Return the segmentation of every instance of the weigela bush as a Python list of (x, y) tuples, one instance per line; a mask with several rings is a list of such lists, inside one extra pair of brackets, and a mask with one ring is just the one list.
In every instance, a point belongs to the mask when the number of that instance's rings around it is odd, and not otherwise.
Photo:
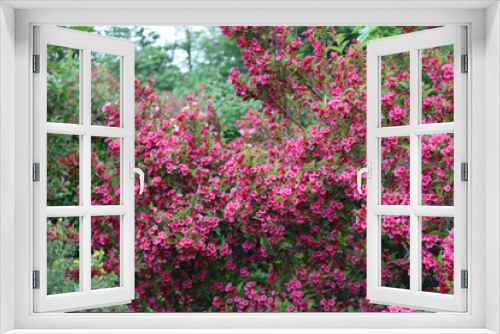
[[(128, 306), (131, 311), (180, 312), (282, 312), (357, 311), (398, 312), (415, 310), (371, 304), (366, 298), (366, 185), (361, 196), (356, 190), (356, 171), (366, 164), (366, 51), (356, 40), (346, 49), (340, 48), (344, 38), (331, 27), (311, 27), (298, 37), (290, 27), (222, 27), (222, 34), (238, 43), (248, 73), (244, 75), (235, 67), (228, 76), (236, 95), (244, 100), (262, 101), (262, 110), (250, 109), (236, 124), (241, 135), (230, 142), (223, 139), (219, 117), (206, 96), (188, 96), (179, 112), (172, 113), (152, 86), (153, 80), (135, 83), (136, 113), (136, 165), (146, 173), (146, 190), (141, 196), (136, 181), (136, 299)], [(450, 218), (424, 217), (422, 221), (423, 289), (441, 293), (453, 293), (453, 222)], [(422, 136), (423, 205), (453, 205), (453, 136), (449, 134)], [(447, 48), (436, 48), (422, 54), (424, 123), (451, 121), (453, 113), (453, 71), (451, 54)], [(409, 218), (402, 216), (382, 216), (382, 285), (404, 288), (409, 282)], [(382, 69), (382, 126), (409, 125), (409, 87), (411, 74), (404, 54), (385, 58)], [(382, 140), (382, 205), (409, 204), (409, 138), (390, 137)], [(92, 244), (104, 249), (118, 249), (119, 224), (107, 224), (105, 229), (93, 224)], [(106, 178), (113, 165), (102, 165), (96, 175), (102, 178), (102, 186), (93, 193), (93, 203), (112, 204), (119, 191)], [(103, 106), (111, 123), (116, 119), (117, 106), (113, 103)], [(109, 139), (107, 153), (112, 156), (119, 154), (119, 146)], [(115, 256), (103, 269), (111, 273), (117, 265)]]

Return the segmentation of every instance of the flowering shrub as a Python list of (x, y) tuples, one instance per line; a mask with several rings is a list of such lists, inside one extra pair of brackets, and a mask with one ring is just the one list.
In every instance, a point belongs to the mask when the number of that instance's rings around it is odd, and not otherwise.
[[(366, 226), (365, 185), (361, 196), (356, 189), (356, 171), (366, 163), (366, 53), (355, 39), (347, 50), (342, 48), (343, 38), (331, 27), (312, 27), (296, 37), (288, 27), (222, 27), (222, 34), (238, 43), (248, 75), (242, 75), (236, 67), (228, 74), (236, 95), (244, 100), (261, 100), (262, 110), (249, 109), (244, 117), (236, 122), (240, 136), (229, 142), (223, 138), (220, 119), (206, 96), (189, 96), (179, 113), (168, 113), (168, 107), (152, 87), (152, 79), (144, 83), (136, 80), (136, 165), (146, 173), (146, 190), (141, 196), (136, 182), (136, 299), (128, 306), (131, 311), (180, 312), (282, 312), (357, 311), (398, 312), (415, 310), (371, 304), (366, 298)], [(423, 217), (423, 270), (425, 291), (453, 293), (453, 223), (449, 218)], [(453, 136), (440, 134), (422, 137), (423, 173), (423, 200), (425, 205), (451, 205), (453, 197)], [(449, 120), (453, 110), (453, 68), (448, 54), (437, 48), (423, 55), (426, 122)], [(383, 216), (382, 282), (386, 286), (404, 287), (409, 281), (409, 219), (401, 216)], [(409, 200), (409, 139), (393, 137), (382, 140), (383, 204), (407, 204)], [(382, 72), (384, 90), (381, 97), (385, 112), (384, 125), (409, 124), (409, 69), (396, 57), (387, 57)], [(92, 245), (106, 253), (118, 249), (118, 225), (109, 223), (106, 229), (93, 228)], [(105, 178), (115, 166), (107, 165), (96, 175), (104, 186), (93, 192), (93, 203), (106, 204), (116, 197), (116, 189)], [(104, 105), (103, 112), (112, 115), (118, 113), (118, 106), (112, 103)], [(108, 139), (107, 155), (119, 154), (119, 147)], [(103, 269), (107, 273), (117, 272), (113, 257)]]
[(79, 239), (78, 225), (79, 226), (78, 218), (70, 217), (72, 218), (47, 218), (47, 225), (47, 294), (51, 295), (78, 291), (79, 277), (78, 275), (79, 251), (78, 247)]

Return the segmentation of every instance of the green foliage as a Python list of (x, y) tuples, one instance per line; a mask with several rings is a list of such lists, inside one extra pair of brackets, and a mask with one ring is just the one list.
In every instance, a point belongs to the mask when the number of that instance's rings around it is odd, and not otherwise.
[(371, 40), (393, 36), (400, 35), (404, 33), (418, 31), (427, 29), (427, 27), (422, 27), (418, 26), (414, 27), (398, 26), (356, 26), (352, 31), (352, 33), (357, 35), (356, 39), (360, 42), (364, 44), (368, 43)]
[[(340, 49), (340, 53), (346, 52), (349, 50), (353, 40), (359, 40), (357, 30), (356, 32), (357, 27), (351, 26), (339, 26), (334, 28), (337, 34), (337, 39), (332, 39), (330, 35), (326, 34), (322, 36), (322, 40), (327, 42), (334, 42), (338, 41), (339, 36), (344, 41), (343, 48)], [(304, 55), (311, 54), (313, 50), (312, 46), (308, 43), (304, 43), (299, 47), (300, 53)], [(311, 27), (305, 26), (298, 26), (294, 27), (295, 32), (295, 36), (299, 37), (303, 35), (301, 34)], [(394, 28), (393, 26), (389, 28)]]
[(47, 121), (59, 123), (79, 123), (79, 107), (80, 85), (79, 86), (80, 59), (79, 50), (70, 49), (58, 46), (48, 45), (47, 50), (47, 95), (52, 98), (47, 99)]
[[(73, 280), (66, 276), (67, 269), (74, 269), (79, 267), (79, 244), (71, 236), (78, 232), (79, 222), (79, 218), (49, 218), (47, 221), (48, 236), (47, 237), (47, 294), (50, 295), (79, 291), (78, 280)], [(64, 228), (65, 224), (68, 228)]]
[[(199, 31), (195, 31), (192, 27), (184, 26), (176, 27), (177, 33), (177, 39), (173, 42), (166, 42), (163, 46), (157, 45), (160, 35), (153, 31), (146, 31), (145, 27), (126, 27), (110, 26), (98, 32), (108, 36), (132, 40), (136, 44), (135, 61), (135, 77), (144, 82), (152, 76), (155, 80), (154, 87), (160, 91), (167, 91), (172, 92), (181, 97), (186, 96), (198, 88), (198, 83), (208, 83), (221, 78), (227, 78), (230, 70), (235, 66), (243, 69), (243, 63), (240, 58), (240, 51), (236, 44), (228, 40), (222, 36), (218, 27), (205, 27)], [(113, 76), (118, 78), (119, 68), (119, 61), (113, 56), (99, 57), (99, 62), (107, 69), (111, 70)], [(96, 27), (68, 27), (68, 28), (82, 31), (97, 32)], [(187, 56), (183, 61), (177, 62), (175, 58), (178, 51), (182, 51)]]
[[(178, 44), (178, 48), (185, 51), (187, 55), (186, 59), (182, 62), (183, 68), (188, 70), (180, 74), (176, 79), (176, 85), (173, 91), (177, 96), (185, 96), (197, 88), (199, 83), (208, 84), (217, 81), (222, 81), (226, 79), (230, 71), (234, 67), (243, 68), (243, 63), (240, 58), (240, 51), (236, 44), (225, 38), (220, 32), (220, 28), (216, 27), (205, 27), (200, 31), (192, 31), (191, 27), (179, 27), (179, 30), (183, 31), (185, 37), (180, 39)], [(208, 89), (208, 94), (213, 94)], [(177, 43), (172, 43), (174, 47)]]
[(79, 148), (79, 136), (75, 136), (52, 134), (48, 134), (47, 137), (47, 167), (47, 205), (52, 206), (72, 206), (79, 205), (79, 197), (78, 193), (79, 177), (78, 154)]
[(242, 118), (246, 114), (248, 109), (260, 110), (262, 107), (262, 102), (255, 100), (243, 101), (233, 93), (234, 88), (227, 80), (207, 82), (202, 88), (204, 90), (209, 93), (210, 100), (212, 105), (216, 111), (217, 115), (220, 119), (223, 130), (222, 136), (229, 141), (231, 141), (240, 135), (240, 134), (236, 125), (236, 121)]

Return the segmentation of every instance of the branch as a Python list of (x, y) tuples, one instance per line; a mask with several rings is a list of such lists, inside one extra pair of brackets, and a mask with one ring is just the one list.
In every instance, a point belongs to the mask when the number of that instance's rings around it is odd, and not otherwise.
[[(291, 113), (291, 112), (286, 109), (276, 100), (270, 95), (268, 95), (280, 109), (280, 110), (288, 116), (293, 123), (303, 130), (305, 130), (305, 128), (295, 119)], [(246, 87), (249, 88), (247, 95), (258, 100), (263, 101), (264, 96), (256, 94), (255, 92), (251, 90), (249, 86)]]
[(293, 123), (297, 125), (301, 130), (305, 130), (305, 129), (293, 116), (290, 111), (285, 108), (276, 100), (270, 95), (271, 98), (274, 102), (279, 107), (281, 111), (287, 115)]
[(307, 83), (305, 83), (306, 87), (313, 92), (317, 99), (321, 101), (323, 100), (323, 99), (320, 93), (314, 88), (309, 84)]
[(193, 192), (197, 192), (197, 188), (196, 190), (193, 186), (189, 185), (182, 184), (178, 182), (171, 180), (171, 182), (177, 186), (182, 188), (185, 189), (189, 189), (193, 191)]
[(293, 279), (292, 278), (291, 269), (291, 260), (289, 255), (286, 251), (285, 254), (285, 270), (289, 280)]
[(329, 292), (333, 292), (334, 289), (332, 288), (328, 289), (327, 289), (318, 293), (313, 294), (309, 296), (309, 299), (312, 299), (317, 296), (325, 294)]

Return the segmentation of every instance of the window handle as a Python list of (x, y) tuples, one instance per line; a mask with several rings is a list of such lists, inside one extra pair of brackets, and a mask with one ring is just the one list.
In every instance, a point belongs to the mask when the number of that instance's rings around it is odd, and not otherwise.
[(359, 194), (362, 194), (361, 186), (362, 184), (361, 182), (362, 178), (362, 174), (365, 173), (367, 174), (367, 178), (370, 179), (371, 177), (371, 162), (367, 162), (367, 167), (363, 168), (360, 169), (357, 173), (357, 187)]
[(134, 179), (134, 173), (135, 173), (139, 174), (140, 182), (140, 190), (139, 194), (142, 194), (144, 190), (144, 173), (140, 168), (132, 167), (134, 166), (134, 162), (132, 160), (129, 165), (130, 174), (130, 178)]

